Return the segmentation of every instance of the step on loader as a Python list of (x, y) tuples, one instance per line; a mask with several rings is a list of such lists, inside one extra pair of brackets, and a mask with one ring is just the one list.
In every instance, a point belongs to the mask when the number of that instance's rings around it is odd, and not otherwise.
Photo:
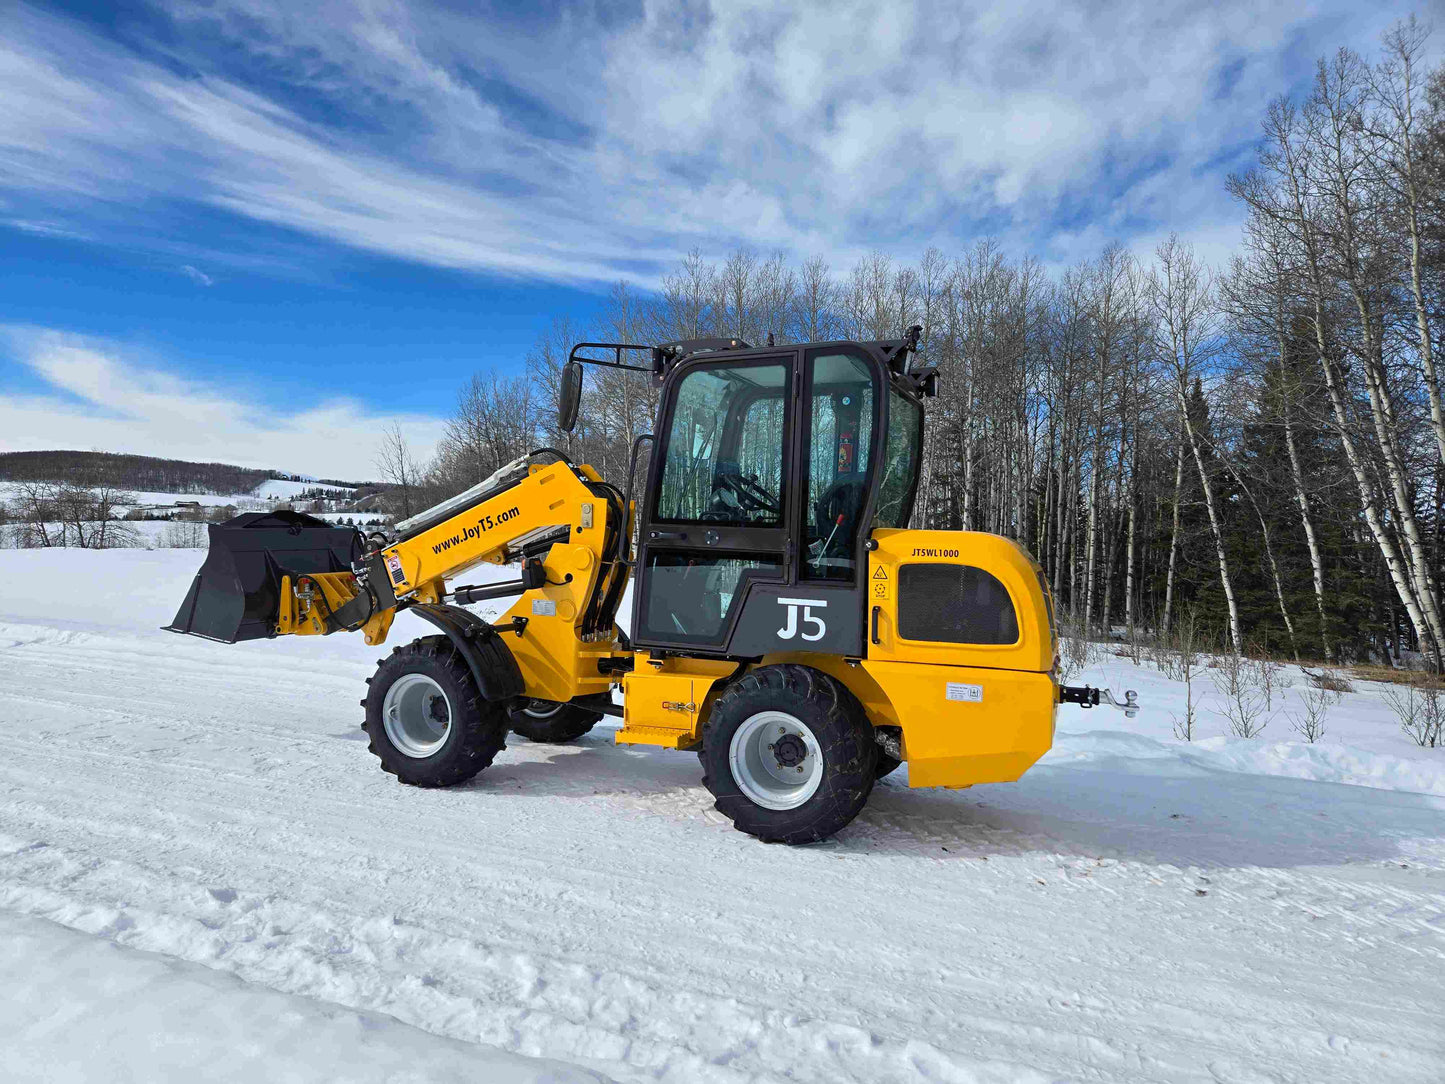
[[(615, 742), (696, 751), (716, 807), (739, 829), (769, 842), (804, 843), (830, 838), (861, 812), (877, 779), (905, 763), (911, 787), (953, 787), (1016, 780), (1050, 748), (1059, 703), (1138, 710), (1136, 695), (1058, 684), (1057, 638), (1049, 589), (1039, 565), (1016, 542), (990, 533), (909, 529), (923, 450), (924, 398), (936, 394), (939, 372), (916, 364), (918, 327), (901, 339), (756, 348), (728, 338), (650, 345), (581, 342), (570, 352), (559, 391), (562, 430), (575, 427), (586, 363), (646, 373), (661, 387), (655, 434), (637, 440), (626, 492), (552, 448), (521, 456), (472, 488), (382, 532), (367, 535), (296, 512), (244, 515), (210, 528), (210, 551), (170, 629), (230, 643), (262, 637), (360, 632), (368, 644), (382, 645), (397, 613), (406, 609), (438, 630), (383, 658), (362, 701), (371, 753), (404, 784), (441, 787), (470, 779), (490, 764), (511, 731), (542, 743), (576, 740), (605, 715), (621, 716)], [(466, 572), (488, 564), (514, 567), (515, 578), (467, 585)], [(501, 620), (483, 620), (472, 604), (514, 598)], [(630, 636), (615, 621), (629, 581), (633, 583)], [(638, 458), (650, 445), (644, 487), (635, 501), (631, 491)]]

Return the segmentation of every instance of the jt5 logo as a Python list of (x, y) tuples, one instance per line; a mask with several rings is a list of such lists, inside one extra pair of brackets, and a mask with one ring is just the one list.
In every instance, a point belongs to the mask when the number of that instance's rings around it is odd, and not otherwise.
[(812, 642), (819, 640), (826, 634), (827, 629), (823, 620), (812, 613), (813, 608), (825, 608), (828, 601), (819, 599), (779, 598), (778, 603), (787, 608), (787, 616), (785, 626), (776, 632), (781, 639), (792, 639), (799, 634), (799, 610), (802, 610), (801, 621), (804, 626), (811, 626), (815, 631), (811, 634), (805, 631), (801, 633), (801, 639)]

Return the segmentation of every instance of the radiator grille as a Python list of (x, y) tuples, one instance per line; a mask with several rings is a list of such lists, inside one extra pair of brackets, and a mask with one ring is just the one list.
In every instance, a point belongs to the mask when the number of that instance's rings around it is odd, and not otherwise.
[(1015, 644), (1019, 638), (1017, 617), (1007, 590), (999, 580), (987, 571), (971, 566), (951, 564), (907, 564), (899, 572), (899, 631), (902, 638), (910, 640), (992, 645)]

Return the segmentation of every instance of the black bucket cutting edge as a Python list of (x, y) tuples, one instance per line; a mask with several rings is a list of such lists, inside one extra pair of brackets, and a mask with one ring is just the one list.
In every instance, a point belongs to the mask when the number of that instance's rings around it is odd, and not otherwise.
[(317, 517), (285, 510), (265, 513), (245, 513), (223, 523), (209, 525), (209, 552), (168, 630), (227, 643), (273, 637), (279, 614), (281, 580), (284, 575), (348, 571), (363, 550), (362, 535), (352, 527), (336, 527)]

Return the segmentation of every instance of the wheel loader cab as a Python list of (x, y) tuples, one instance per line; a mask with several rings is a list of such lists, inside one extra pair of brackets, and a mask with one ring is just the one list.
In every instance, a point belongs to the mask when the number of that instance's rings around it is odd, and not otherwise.
[(765, 838), (796, 842), (829, 834), (857, 812), (875, 778), (907, 760), (910, 786), (961, 786), (1018, 779), (1051, 745), (1058, 690), (1053, 674), (1055, 643), (1047, 591), (1036, 562), (1014, 541), (987, 533), (908, 530), (921, 463), (924, 375), (910, 372), (899, 343), (813, 343), (790, 348), (691, 353), (665, 372), (654, 448), (642, 507), (632, 635), (638, 662), (625, 678), (625, 721), (617, 742), (697, 748), (719, 807), (739, 828)]
[(793, 349), (714, 352), (698, 355), (671, 368), (664, 381), (654, 448), (641, 514), (632, 639), (640, 647), (699, 655), (758, 657), (788, 646), (842, 657), (864, 654), (866, 545), (871, 529), (905, 526), (910, 514), (919, 465), (922, 410), (911, 388), (895, 376), (881, 352), (865, 344), (831, 343)]

